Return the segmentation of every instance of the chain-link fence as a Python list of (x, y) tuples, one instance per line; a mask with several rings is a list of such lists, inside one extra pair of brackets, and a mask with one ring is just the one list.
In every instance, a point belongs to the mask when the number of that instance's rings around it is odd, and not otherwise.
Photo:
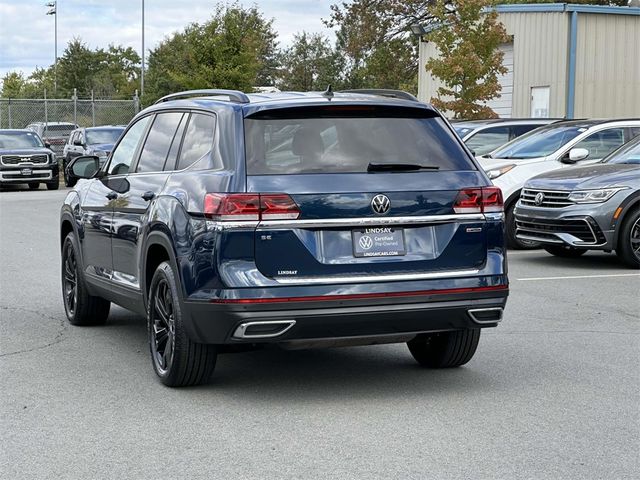
[(74, 97), (70, 99), (20, 99), (0, 98), (0, 128), (25, 128), (30, 124), (40, 122), (46, 123), (57, 122), (68, 122), (76, 124), (82, 127), (88, 127), (104, 125), (126, 125), (139, 110), (140, 106), (139, 99), (136, 94), (131, 100), (80, 99)]

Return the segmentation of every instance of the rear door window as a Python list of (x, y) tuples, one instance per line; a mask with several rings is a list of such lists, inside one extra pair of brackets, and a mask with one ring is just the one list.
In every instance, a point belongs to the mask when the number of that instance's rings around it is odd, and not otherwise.
[(162, 171), (179, 124), (184, 114), (181, 112), (170, 112), (157, 114), (147, 136), (144, 146), (141, 152), (136, 172), (155, 172)]
[(177, 170), (182, 170), (192, 165), (196, 162), (210, 155), (213, 147), (213, 140), (215, 125), (215, 117), (205, 114), (193, 113), (190, 118), (187, 126), (181, 148), (177, 166)]
[(443, 120), (427, 110), (400, 108), (388, 108), (362, 106), (305, 108), (264, 111), (245, 119), (245, 141), (248, 175), (326, 173), (366, 173), (370, 164), (409, 164), (444, 170), (475, 170), (475, 167)]

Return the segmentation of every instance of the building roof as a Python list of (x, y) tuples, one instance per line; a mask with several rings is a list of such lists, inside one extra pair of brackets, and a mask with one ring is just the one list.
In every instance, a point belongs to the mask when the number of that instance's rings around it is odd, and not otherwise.
[(625, 15), (631, 15), (640, 16), (640, 7), (611, 6), (597, 5), (572, 4), (568, 3), (541, 3), (539, 4), (512, 4), (498, 5), (494, 8), (500, 13), (516, 13), (539, 12), (570, 12), (600, 14)]

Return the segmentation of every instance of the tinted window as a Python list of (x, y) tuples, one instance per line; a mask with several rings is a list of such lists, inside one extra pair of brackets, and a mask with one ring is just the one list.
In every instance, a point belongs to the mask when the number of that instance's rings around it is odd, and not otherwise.
[(636, 164), (640, 165), (640, 137), (637, 138), (629, 142), (614, 152), (602, 161), (606, 163), (621, 164)]
[(124, 174), (128, 173), (131, 164), (142, 136), (151, 117), (147, 115), (135, 123), (126, 133), (112, 154), (108, 174), (113, 175)]
[(6, 149), (10, 149), (14, 148), (18, 149), (22, 148), (45, 147), (38, 135), (32, 132), (0, 132), (0, 148)]
[(112, 129), (86, 130), (86, 140), (87, 144), (114, 144), (117, 140), (124, 130), (124, 128), (116, 128)]
[(509, 127), (505, 126), (488, 128), (477, 133), (467, 140), (466, 143), (469, 148), (474, 151), (476, 155), (483, 155), (492, 151), (509, 141), (510, 131)]
[(534, 129), (538, 128), (539, 127), (543, 125), (515, 125), (510, 127), (511, 131), (511, 137), (514, 138), (518, 137), (527, 133)]
[(183, 114), (179, 112), (172, 112), (170, 113), (161, 113), (156, 116), (148, 134), (140, 157), (136, 172), (153, 172), (162, 171), (173, 139)]
[(583, 148), (589, 150), (588, 160), (601, 159), (619, 147), (624, 143), (624, 128), (613, 128), (596, 132), (588, 136), (573, 146), (573, 148)]
[(178, 171), (186, 168), (202, 158), (210, 154), (213, 144), (213, 140), (215, 121), (215, 117), (202, 114), (192, 114), (187, 127), (184, 138), (177, 167)]
[(551, 126), (539, 128), (513, 140), (491, 153), (492, 158), (507, 159), (528, 159), (550, 155), (560, 149), (570, 141), (587, 130), (587, 128), (575, 125), (567, 126)]
[(177, 157), (180, 148), (183, 136), (189, 116), (185, 114), (182, 118), (172, 142), (163, 170), (168, 171), (176, 169)]
[(437, 167), (442, 170), (471, 170), (475, 169), (442, 119), (435, 117), (422, 118), (431, 112), (377, 109), (371, 117), (363, 116), (362, 108), (356, 107), (343, 117), (330, 110), (312, 111), (316, 115), (305, 118), (277, 118), (245, 119), (245, 137), (248, 173), (253, 175), (311, 173), (366, 172), (369, 164), (391, 164), (398, 163)]

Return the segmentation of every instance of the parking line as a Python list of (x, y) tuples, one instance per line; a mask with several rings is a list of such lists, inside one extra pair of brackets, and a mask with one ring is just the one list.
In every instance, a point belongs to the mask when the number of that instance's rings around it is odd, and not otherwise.
[(516, 280), (523, 281), (528, 281), (551, 280), (574, 279), (601, 278), (618, 277), (623, 277), (640, 276), (640, 273), (628, 273), (626, 274), (611, 274), (589, 275), (568, 276), (546, 277), (539, 277), (519, 278)]

